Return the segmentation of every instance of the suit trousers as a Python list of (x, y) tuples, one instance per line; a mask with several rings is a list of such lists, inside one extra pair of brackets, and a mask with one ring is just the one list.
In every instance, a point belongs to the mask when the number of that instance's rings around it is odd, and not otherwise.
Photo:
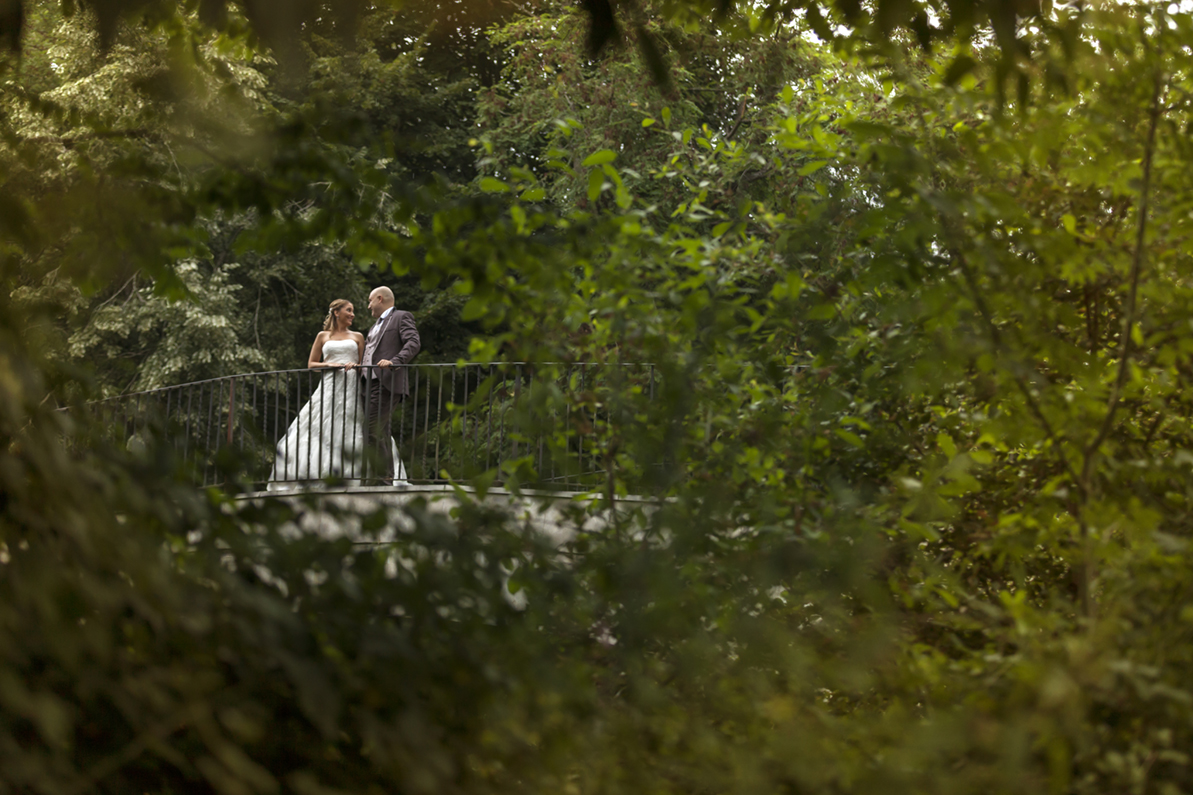
[(375, 379), (366, 380), (367, 392), (365, 447), (370, 458), (370, 476), (373, 481), (382, 480), (381, 485), (389, 485), (393, 482), (395, 463), (393, 459), (391, 444), (392, 432), (392, 416), (397, 405), (404, 396), (394, 394)]

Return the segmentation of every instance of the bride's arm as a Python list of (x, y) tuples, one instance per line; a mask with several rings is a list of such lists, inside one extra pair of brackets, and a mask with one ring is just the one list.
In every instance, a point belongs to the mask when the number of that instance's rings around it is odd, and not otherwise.
[(324, 331), (319, 333), (316, 337), (309, 355), (307, 367), (310, 369), (324, 369), (336, 366), (322, 362), (322, 350), (327, 332)]
[(358, 357), (357, 364), (363, 364), (364, 352), (366, 344), (364, 335), (354, 331), (355, 338), (358, 348)]

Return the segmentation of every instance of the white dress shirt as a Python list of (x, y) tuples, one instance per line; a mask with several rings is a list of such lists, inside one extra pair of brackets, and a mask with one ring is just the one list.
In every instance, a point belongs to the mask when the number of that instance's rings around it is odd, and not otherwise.
[(385, 310), (370, 329), (369, 336), (372, 336), (375, 331), (379, 328), (385, 319), (395, 308), (391, 306)]

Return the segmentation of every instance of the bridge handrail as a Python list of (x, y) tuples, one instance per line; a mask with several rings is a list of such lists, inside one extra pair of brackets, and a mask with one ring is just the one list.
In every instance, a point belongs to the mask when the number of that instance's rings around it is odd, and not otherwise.
[[(624, 383), (638, 385), (626, 398), (653, 401), (660, 373), (651, 362), (457, 361), (393, 365), (410, 373), (407, 393), (392, 406), (386, 426), (392, 428), (395, 449), (414, 470), (394, 478), (425, 482), (455, 482), (499, 469), (507, 463), (529, 460), (529, 482), (578, 484), (604, 471), (598, 441), (617, 432), (615, 426), (638, 423), (636, 412), (615, 412), (609, 397)], [(325, 457), (331, 472), (361, 472), (363, 456), (373, 447), (360, 447), (357, 404), (335, 403), (363, 393), (335, 386), (346, 368), (332, 366), (239, 373), (95, 399), (63, 409), (106, 416), (91, 444), (103, 438), (125, 445), (165, 430), (167, 442), (196, 467), (197, 482), (214, 486), (220, 478), (219, 456), (230, 449), (260, 471), (251, 480), (271, 483), (310, 480), (313, 466), (322, 472)], [(343, 457), (322, 440), (327, 433), (332, 440), (344, 439)], [(298, 422), (309, 404), (319, 420)], [(300, 465), (291, 473), (291, 453), (296, 451)], [(358, 370), (390, 369), (357, 365)], [(282, 476), (275, 465), (286, 461)], [(554, 383), (546, 393), (539, 388)]]

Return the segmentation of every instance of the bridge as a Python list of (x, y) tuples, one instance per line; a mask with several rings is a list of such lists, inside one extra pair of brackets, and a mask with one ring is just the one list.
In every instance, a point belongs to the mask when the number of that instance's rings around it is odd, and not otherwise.
[(365, 423), (359, 378), (368, 366), (353, 371), (300, 369), (239, 374), (101, 399), (74, 409), (96, 419), (100, 442), (134, 449), (164, 444), (193, 486), (227, 488), (250, 497), (324, 491), (340, 494), (403, 490), (430, 495), (461, 487), (483, 491), (508, 487), (561, 496), (605, 490), (628, 439), (644, 433), (661, 379), (653, 364), (492, 362), (401, 365), (407, 370), (411, 393), (393, 408), (392, 445), (400, 460), (394, 483), (379, 482), (371, 445), (359, 435)]

